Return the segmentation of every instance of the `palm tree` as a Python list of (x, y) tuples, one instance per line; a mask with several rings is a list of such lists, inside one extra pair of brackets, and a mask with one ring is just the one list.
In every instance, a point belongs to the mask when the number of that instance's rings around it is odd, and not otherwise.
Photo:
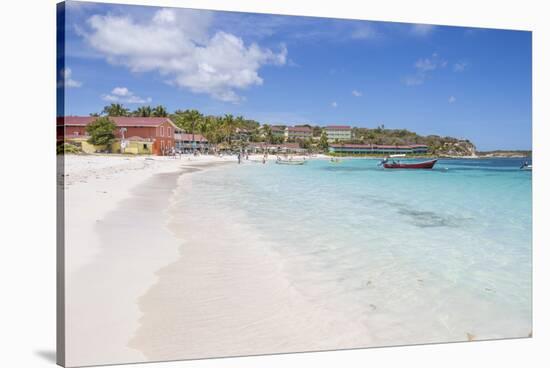
[(187, 118), (191, 127), (192, 140), (195, 141), (195, 128), (200, 122), (203, 118), (202, 114), (197, 110), (192, 110), (188, 111)]
[(237, 116), (235, 119), (235, 121), (238, 126), (239, 127), (243, 128), (245, 124), (245, 120), (243, 116)]
[(203, 119), (206, 125), (206, 129), (203, 134), (205, 135), (209, 142), (216, 143), (220, 143), (223, 139), (223, 119), (217, 116), (208, 116)]
[(151, 117), (153, 113), (153, 108), (152, 110), (151, 106), (139, 106), (133, 113), (133, 115), (139, 117)]
[(238, 127), (237, 122), (237, 120), (230, 114), (225, 114), (222, 121), (222, 126), (221, 126), (224, 136), (225, 140), (226, 139), (230, 146), (232, 142), (232, 137), (235, 133)]
[(192, 141), (195, 142), (195, 128), (203, 123), (204, 118), (202, 114), (197, 110), (188, 110), (182, 111), (177, 109), (175, 113), (172, 117), (175, 124), (183, 130), (192, 134)]
[(212, 127), (213, 121), (213, 117), (209, 116), (207, 117), (201, 117), (198, 122), (197, 127), (197, 129), (200, 133), (202, 135), (205, 137), (207, 136), (209, 132)]
[(168, 113), (165, 107), (161, 105), (159, 105), (155, 107), (152, 112), (152, 116), (159, 117), (167, 117), (168, 115)]
[(129, 116), (129, 110), (123, 107), (123, 105), (119, 104), (112, 103), (111, 105), (107, 106), (105, 106), (102, 112), (102, 113), (107, 115), (108, 116)]
[(265, 123), (262, 127), (263, 132), (265, 139), (266, 142), (270, 144), (273, 144), (273, 133), (270, 125), (266, 124)]
[(322, 131), (320, 139), (318, 144), (321, 149), (326, 152), (328, 150), (329, 146), (328, 139), (327, 135), (325, 131)]
[(248, 140), (248, 135), (249, 131), (246, 127), (246, 121), (243, 116), (237, 116), (235, 119), (234, 123), (236, 127), (235, 131), (240, 130), (241, 130), (240, 134), (239, 135), (239, 140), (244, 141)]

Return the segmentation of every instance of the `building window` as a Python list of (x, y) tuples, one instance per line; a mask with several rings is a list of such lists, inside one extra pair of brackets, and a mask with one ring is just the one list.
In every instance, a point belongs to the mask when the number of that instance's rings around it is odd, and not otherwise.
[(164, 128), (162, 125), (160, 128), (160, 136), (163, 137), (164, 135)]
[(171, 135), (171, 129), (169, 126), (167, 129), (167, 136), (170, 137)]

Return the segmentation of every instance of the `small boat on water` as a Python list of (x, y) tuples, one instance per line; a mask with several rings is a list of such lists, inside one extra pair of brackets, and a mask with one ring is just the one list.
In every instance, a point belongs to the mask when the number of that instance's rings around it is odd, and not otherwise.
[(307, 162), (306, 161), (305, 159), (299, 160), (295, 160), (291, 155), (288, 159), (286, 156), (283, 160), (281, 157), (277, 157), (276, 164), (291, 165), (303, 165)]
[(384, 159), (381, 163), (385, 169), (432, 169), (437, 161), (437, 159), (430, 160), (421, 162), (407, 162), (393, 161), (395, 160), (389, 161), (388, 159)]
[(531, 171), (532, 171), (532, 164), (529, 164), (527, 161), (525, 162), (520, 166), (520, 170)]
[(289, 165), (303, 165), (307, 162), (304, 160), (288, 160), (278, 159), (280, 160), (276, 160), (276, 164)]

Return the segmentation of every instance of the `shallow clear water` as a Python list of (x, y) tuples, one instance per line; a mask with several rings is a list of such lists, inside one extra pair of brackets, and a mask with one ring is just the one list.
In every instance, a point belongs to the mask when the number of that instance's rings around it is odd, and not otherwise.
[(205, 216), (211, 211), (224, 212), (232, 219), (253, 229), (285, 260), (285, 272), (295, 288), (313, 303), (349, 316), (379, 345), (456, 341), (472, 338), (479, 339), (527, 336), (531, 330), (531, 253), (532, 231), (531, 173), (518, 170), (522, 160), (512, 159), (474, 160), (440, 160), (434, 170), (385, 170), (378, 168), (376, 160), (355, 159), (336, 164), (314, 159), (302, 166), (250, 163), (193, 175), (192, 195), (186, 201), (187, 207)]

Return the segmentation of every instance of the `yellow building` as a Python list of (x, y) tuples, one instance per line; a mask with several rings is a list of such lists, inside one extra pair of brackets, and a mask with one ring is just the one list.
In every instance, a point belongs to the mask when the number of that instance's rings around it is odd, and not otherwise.
[[(120, 138), (114, 141), (111, 148), (111, 152), (115, 153), (134, 154), (153, 154), (153, 141), (151, 140), (139, 137), (131, 137), (124, 140), (125, 144), (121, 144)], [(82, 152), (90, 154), (108, 150), (107, 145), (94, 145), (88, 142), (89, 136), (72, 136), (66, 138), (65, 142), (73, 145), (81, 149)], [(124, 146), (121, 151), (121, 145)]]
[(153, 154), (153, 141), (151, 140), (139, 137), (131, 137), (124, 140), (124, 145), (121, 140), (117, 140), (113, 143), (112, 148), (112, 152), (118, 153), (131, 154)]
[(104, 145), (94, 145), (88, 142), (89, 136), (78, 136), (74, 136), (66, 137), (65, 142), (75, 146), (79, 148), (83, 153), (95, 153), (99, 151), (103, 151), (108, 148)]

